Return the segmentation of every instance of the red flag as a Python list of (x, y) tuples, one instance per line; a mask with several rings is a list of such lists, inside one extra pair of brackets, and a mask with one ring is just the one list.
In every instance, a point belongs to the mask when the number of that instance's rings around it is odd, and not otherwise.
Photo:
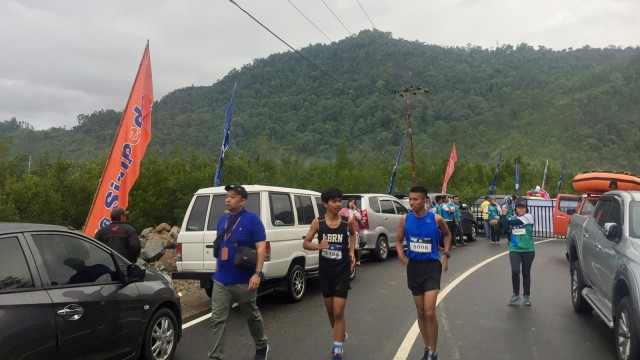
[(126, 209), (128, 205), (128, 195), (139, 174), (140, 164), (151, 137), (151, 109), (153, 102), (152, 76), (149, 52), (149, 44), (147, 43), (133, 87), (122, 117), (114, 143), (102, 177), (84, 229), (85, 234), (93, 237), (98, 229), (110, 224), (110, 213), (112, 208), (117, 206)]
[(447, 183), (452, 174), (454, 170), (454, 165), (457, 161), (457, 155), (455, 145), (455, 143), (454, 143), (445, 174), (441, 193), (446, 193), (447, 191)]

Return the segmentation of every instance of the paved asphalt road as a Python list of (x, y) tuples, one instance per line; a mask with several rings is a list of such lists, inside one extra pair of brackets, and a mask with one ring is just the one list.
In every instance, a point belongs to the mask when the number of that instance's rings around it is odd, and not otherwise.
[[(537, 243), (532, 272), (532, 307), (506, 305), (511, 292), (510, 269), (506, 244), (494, 247), (483, 238), (470, 246), (452, 251), (448, 272), (443, 277), (441, 299), (437, 309), (439, 322), (438, 350), (441, 360), (458, 359), (615, 359), (615, 348), (612, 331), (595, 315), (579, 315), (573, 312), (570, 299), (568, 263), (564, 256), (564, 240), (556, 239)], [(348, 339), (345, 345), (344, 360), (409, 359), (421, 359), (423, 346), (419, 334), (417, 339), (409, 337), (407, 352), (398, 351), (416, 319), (412, 298), (406, 286), (406, 271), (394, 255), (385, 262), (365, 261), (352, 284), (346, 311)], [(269, 360), (299, 360), (330, 359), (332, 335), (325, 311), (318, 282), (312, 278), (308, 283), (307, 295), (300, 303), (287, 304), (280, 295), (273, 293), (262, 296), (258, 299), (270, 341)], [(225, 344), (225, 359), (253, 359), (254, 347), (247, 327), (238, 309), (233, 309), (228, 323)], [(180, 360), (206, 359), (209, 319), (185, 328), (175, 359)], [(494, 258), (481, 266), (477, 265)]]

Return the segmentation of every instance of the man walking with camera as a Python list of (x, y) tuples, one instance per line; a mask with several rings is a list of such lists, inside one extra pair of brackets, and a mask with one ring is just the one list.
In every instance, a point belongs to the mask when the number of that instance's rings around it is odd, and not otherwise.
[[(254, 360), (266, 360), (269, 348), (267, 337), (264, 330), (263, 319), (256, 302), (257, 296), (257, 290), (263, 278), (262, 270), (266, 251), (266, 235), (264, 226), (258, 215), (243, 209), (249, 195), (242, 185), (228, 185), (224, 188), (227, 192), (225, 203), (227, 212), (220, 217), (217, 226), (218, 237), (214, 243), (214, 254), (217, 259), (215, 272), (213, 276), (212, 305), (212, 312), (208, 348), (208, 359), (222, 359), (223, 351), (223, 338), (231, 305), (236, 302), (247, 321), (256, 349)], [(255, 248), (257, 253), (255, 269), (246, 269), (236, 265), (236, 253), (240, 247)], [(231, 355), (230, 358), (237, 358), (237, 355)]]

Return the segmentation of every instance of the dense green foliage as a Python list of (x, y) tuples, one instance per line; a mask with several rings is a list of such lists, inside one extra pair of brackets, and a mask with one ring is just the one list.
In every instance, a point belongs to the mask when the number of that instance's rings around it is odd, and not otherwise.
[[(23, 157), (0, 159), (0, 221), (36, 222), (58, 224), (81, 229), (89, 212), (97, 186), (96, 180), (101, 176), (103, 164), (97, 161), (78, 161), (43, 159), (33, 171), (29, 172)], [(270, 158), (252, 158), (243, 153), (228, 152), (223, 170), (223, 182), (229, 183), (273, 185), (309, 189), (320, 191), (329, 186), (338, 186), (346, 192), (364, 192), (387, 193), (393, 165), (378, 161), (357, 163), (348, 155), (344, 146), (338, 146), (333, 162), (307, 164), (294, 160), (277, 161)], [(194, 192), (200, 188), (212, 186), (216, 165), (213, 156), (205, 156), (192, 152), (186, 155), (176, 150), (172, 159), (164, 159), (154, 152), (147, 153), (142, 163), (139, 177), (130, 194), (128, 219), (138, 230), (164, 222), (179, 226)], [(470, 163), (459, 161), (448, 185), (448, 192), (459, 194), (464, 201), (473, 201), (477, 195), (487, 194), (496, 165), (479, 162)], [(542, 182), (543, 166), (534, 166), (516, 158), (509, 158), (503, 164), (497, 177), (496, 194), (510, 194), (514, 192), (514, 162), (518, 160), (521, 180), (521, 194)], [(434, 192), (440, 191), (447, 160), (431, 162), (419, 155), (416, 160), (416, 173), (418, 182)], [(410, 165), (404, 162), (398, 169), (394, 190), (395, 194), (407, 193), (410, 186)], [(558, 171), (550, 171), (547, 178), (547, 187), (554, 195)], [(562, 190), (570, 191), (570, 182), (566, 182)], [(571, 174), (565, 174), (565, 179), (571, 179)]]
[[(340, 82), (336, 81), (292, 52), (276, 54), (236, 69), (210, 86), (189, 87), (173, 91), (154, 104), (152, 131), (153, 137), (139, 177), (130, 195), (131, 220), (138, 228), (162, 222), (179, 224), (194, 190), (212, 185), (222, 134), (224, 116), (234, 82), (238, 84), (232, 124), (231, 141), (223, 174), (223, 183), (266, 184), (319, 190), (333, 184), (349, 192), (386, 192), (393, 163), (408, 120), (405, 100), (390, 93), (411, 84), (430, 88), (430, 93), (412, 96), (410, 105), (418, 182), (435, 191), (439, 191), (451, 147), (455, 141), (459, 159), (448, 190), (459, 194), (466, 200), (487, 193), (499, 152), (504, 149), (505, 160), (499, 175), (496, 193), (513, 193), (514, 161), (520, 164), (522, 190), (541, 184), (545, 159), (551, 164), (546, 187), (553, 195), (562, 162), (567, 162), (565, 179), (571, 180), (571, 173), (599, 168), (640, 173), (640, 130), (640, 48), (572, 49), (558, 51), (524, 44), (487, 49), (476, 47), (444, 47), (397, 39), (386, 33), (369, 30), (330, 45), (312, 45), (300, 51)], [(80, 227), (84, 223), (122, 113), (112, 110), (103, 110), (78, 117), (78, 126), (35, 131), (28, 123), (14, 118), (0, 122), (0, 221), (12, 220), (55, 223)], [(407, 145), (395, 184), (398, 193), (407, 192), (411, 177)], [(34, 162), (28, 172), (29, 155)]]

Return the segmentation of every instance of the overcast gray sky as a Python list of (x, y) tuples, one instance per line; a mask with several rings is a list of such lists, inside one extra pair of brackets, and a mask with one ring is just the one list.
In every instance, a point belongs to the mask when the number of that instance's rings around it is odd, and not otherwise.
[[(105, 109), (122, 110), (126, 103), (147, 39), (149, 40), (154, 86), (154, 96), (157, 101), (172, 90), (192, 85), (211, 85), (230, 71), (270, 54), (287, 51), (286, 47), (228, 0), (0, 0), (0, 122), (14, 118), (30, 123), (37, 129), (76, 125), (78, 115)], [(236, 0), (236, 2), (296, 49), (312, 44), (337, 41), (374, 25), (379, 30), (392, 33), (393, 37), (446, 46), (464, 46), (468, 44), (489, 48), (505, 44), (517, 45), (523, 42), (536, 47), (540, 45), (558, 50), (567, 48), (621, 46), (640, 46), (640, 1), (636, 0), (374, 0)], [(299, 9), (325, 33), (320, 32), (291, 5)], [(343, 22), (342, 26), (331, 11)]]

